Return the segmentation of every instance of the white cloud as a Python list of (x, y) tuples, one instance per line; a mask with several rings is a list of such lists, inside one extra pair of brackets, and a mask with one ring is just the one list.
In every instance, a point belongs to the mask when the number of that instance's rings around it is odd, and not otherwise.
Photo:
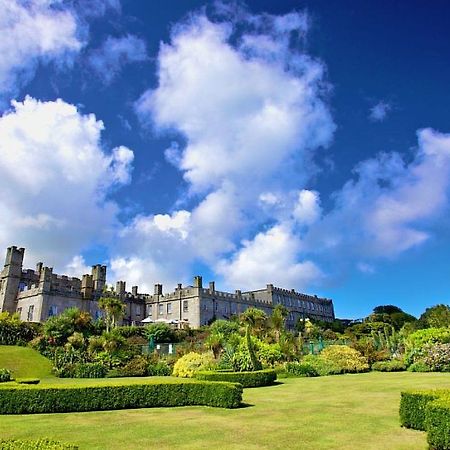
[(304, 189), (298, 193), (298, 200), (294, 208), (293, 215), (297, 222), (302, 225), (311, 225), (315, 223), (320, 217), (321, 213), (320, 200), (318, 192)]
[(91, 267), (87, 266), (84, 257), (81, 255), (75, 255), (70, 262), (66, 264), (65, 269), (63, 273), (69, 276), (80, 278), (85, 274), (91, 274)]
[(388, 114), (392, 109), (392, 105), (391, 104), (384, 101), (380, 101), (374, 105), (370, 110), (369, 116), (370, 120), (374, 121), (375, 122), (380, 122), (384, 121)]
[(448, 193), (450, 185), (450, 135), (440, 133), (431, 129), (423, 129), (418, 132), (419, 147), (412, 161), (408, 165), (398, 153), (382, 154), (361, 163), (356, 167), (357, 180), (348, 181), (342, 189), (335, 194), (335, 208), (325, 216), (322, 221), (311, 230), (308, 239), (310, 249), (317, 248), (331, 252), (333, 247), (338, 254), (345, 254), (347, 258), (377, 258), (392, 257), (426, 242), (429, 238), (434, 224), (448, 208)]
[(62, 268), (70, 258), (94, 242), (106, 242), (118, 225), (116, 218), (118, 206), (107, 199), (107, 193), (114, 187), (129, 182), (133, 153), (125, 147), (115, 148), (110, 155), (103, 151), (101, 143), (101, 133), (104, 127), (102, 122), (97, 120), (93, 114), (81, 115), (75, 107), (61, 100), (44, 102), (27, 97), (23, 103), (13, 102), (12, 109), (0, 117), (0, 188), (2, 194), (0, 198), (0, 249), (15, 244), (27, 247), (27, 261), (34, 262), (36, 254), (47, 263)]
[(71, 10), (61, 10), (59, 0), (32, 0), (25, 2), (17, 0), (0, 0), (0, 56), (0, 105), (7, 100), (10, 95), (16, 95), (20, 87), (31, 79), (39, 63), (48, 63), (54, 60), (59, 65), (71, 63), (75, 54), (82, 48), (83, 44), (77, 34), (77, 18)]
[[(238, 16), (228, 8), (221, 8), (227, 20), (213, 23), (202, 13), (192, 15), (189, 20), (173, 27), (170, 43), (161, 44), (158, 60), (158, 87), (143, 94), (136, 107), (141, 120), (151, 123), (159, 131), (177, 131), (183, 137), (180, 143), (175, 142), (165, 151), (166, 159), (181, 170), (189, 188), (190, 198), (199, 201), (191, 210), (189, 231), (185, 240), (188, 263), (197, 260), (211, 264), (231, 252), (238, 252), (241, 239), (252, 240), (264, 224), (292, 217), (293, 205), (298, 203), (298, 191), (313, 172), (311, 161), (314, 150), (330, 143), (335, 127), (324, 99), (328, 88), (324, 80), (324, 65), (301, 51), (299, 42), (307, 31), (307, 16), (300, 13), (291, 13), (285, 16), (251, 15), (240, 9)], [(308, 205), (305, 198), (302, 221), (310, 223), (320, 211), (319, 205)], [(308, 264), (298, 262), (292, 257), (292, 272), (283, 266), (283, 271), (297, 274), (301, 267), (312, 273)], [(221, 271), (229, 283), (230, 272)], [(146, 236), (147, 240), (153, 241), (154, 236)]]
[(136, 36), (130, 34), (123, 37), (117, 38), (109, 36), (98, 49), (92, 50), (88, 58), (88, 63), (98, 76), (107, 84), (111, 83), (118, 74), (124, 65), (135, 62), (141, 62), (147, 60), (146, 45), (144, 41)]
[(223, 276), (230, 288), (255, 289), (263, 287), (269, 283), (288, 288), (304, 289), (324, 276), (321, 271), (312, 261), (299, 261), (299, 255), (301, 248), (301, 243), (288, 227), (281, 225), (277, 225), (264, 232), (258, 233), (252, 241), (244, 241), (241, 249), (230, 258), (221, 260), (217, 266), (216, 271)]

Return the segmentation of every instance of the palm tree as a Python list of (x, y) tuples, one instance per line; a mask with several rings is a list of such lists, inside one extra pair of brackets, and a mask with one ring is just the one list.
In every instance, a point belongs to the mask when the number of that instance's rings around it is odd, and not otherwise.
[(122, 300), (116, 297), (111, 296), (112, 292), (105, 292), (106, 296), (103, 296), (99, 299), (98, 304), (99, 308), (106, 312), (105, 313), (106, 331), (109, 332), (111, 327), (114, 328), (119, 320), (124, 316), (125, 310), (125, 305)]
[(254, 370), (261, 370), (262, 366), (256, 355), (251, 338), (252, 331), (257, 330), (261, 330), (264, 326), (267, 320), (267, 316), (262, 310), (252, 307), (241, 314), (240, 319), (241, 323), (246, 326), (246, 341), (253, 369)]
[(289, 313), (288, 309), (283, 305), (277, 304), (274, 309), (270, 318), (271, 325), (275, 335), (275, 339), (278, 344), (280, 341), (280, 337), (285, 327), (285, 320)]

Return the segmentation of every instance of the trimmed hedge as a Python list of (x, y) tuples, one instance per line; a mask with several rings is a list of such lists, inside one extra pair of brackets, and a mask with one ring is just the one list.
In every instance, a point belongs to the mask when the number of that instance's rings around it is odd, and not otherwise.
[(122, 409), (156, 407), (199, 405), (229, 408), (235, 408), (240, 405), (242, 398), (242, 387), (238, 384), (188, 380), (163, 382), (149, 380), (147, 384), (97, 384), (92, 383), (85, 386), (79, 385), (67, 387), (62, 385), (34, 386), (8, 386), (0, 387), (0, 414), (47, 413)]
[(427, 434), (427, 440), (431, 449), (440, 450), (450, 450), (450, 397), (442, 398), (428, 403), (426, 407), (426, 417), (425, 422)]
[(73, 445), (60, 442), (44, 438), (45, 439), (31, 440), (24, 440), (14, 439), (4, 440), (0, 440), (0, 449), (3, 450), (77, 450), (78, 446)]
[(425, 431), (425, 413), (427, 404), (441, 397), (446, 391), (431, 390), (427, 391), (407, 391), (401, 393), (400, 410), (399, 410), (401, 426), (418, 430)]
[(376, 362), (372, 365), (371, 369), (375, 371), (386, 372), (395, 372), (404, 371), (406, 370), (406, 366), (404, 362), (400, 360), (390, 360), (388, 361), (382, 361)]
[(196, 378), (200, 380), (211, 381), (223, 381), (236, 383), (240, 383), (245, 388), (267, 386), (273, 384), (277, 377), (275, 370), (269, 369), (264, 370), (247, 372), (210, 371), (205, 371), (197, 372)]

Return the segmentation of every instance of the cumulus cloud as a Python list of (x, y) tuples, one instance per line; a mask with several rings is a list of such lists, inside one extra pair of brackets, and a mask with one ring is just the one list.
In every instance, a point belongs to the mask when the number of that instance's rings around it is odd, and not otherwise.
[(370, 110), (369, 117), (371, 121), (377, 122), (381, 122), (385, 120), (388, 114), (392, 109), (392, 105), (389, 103), (384, 101), (380, 101), (374, 105)]
[(72, 256), (78, 254), (92, 242), (106, 242), (118, 225), (116, 218), (118, 206), (107, 198), (111, 189), (129, 182), (133, 153), (127, 147), (118, 147), (108, 154), (102, 149), (101, 136), (104, 125), (93, 114), (83, 115), (78, 112), (76, 107), (61, 100), (42, 102), (29, 97), (22, 102), (12, 102), (12, 109), (0, 117), (0, 190), (2, 194), (0, 198), (0, 247), (4, 248), (14, 243), (28, 248), (28, 261), (33, 262), (37, 255), (56, 267), (63, 267)]
[(311, 261), (299, 261), (301, 243), (297, 236), (287, 227), (282, 225), (277, 225), (264, 232), (260, 232), (250, 241), (244, 241), (241, 249), (230, 258), (221, 260), (215, 270), (223, 276), (229, 287), (238, 286), (244, 289), (257, 289), (263, 287), (269, 282), (282, 287), (301, 289), (318, 282), (323, 275), (320, 269)]
[(32, 0), (25, 2), (17, 0), (0, 0), (0, 38), (0, 106), (11, 96), (16, 95), (20, 87), (31, 79), (39, 63), (48, 63), (55, 60), (59, 65), (70, 63), (83, 44), (77, 33), (77, 18), (73, 11), (60, 8), (60, 1), (52, 1)]
[(431, 129), (418, 130), (418, 148), (413, 160), (408, 164), (398, 153), (380, 154), (376, 157), (362, 162), (355, 168), (356, 179), (348, 181), (334, 196), (336, 206), (310, 231), (308, 239), (311, 248), (317, 247), (330, 253), (333, 249), (350, 257), (365, 257), (376, 258), (393, 257), (428, 240), (432, 232), (433, 224), (448, 208), (448, 193), (450, 185), (450, 135), (441, 133)]
[(320, 217), (321, 213), (320, 200), (318, 192), (304, 189), (298, 193), (298, 198), (297, 202), (294, 207), (293, 214), (294, 217), (297, 222), (302, 225), (311, 225), (315, 223)]
[[(310, 224), (320, 207), (307, 204), (306, 198), (299, 203), (298, 193), (313, 171), (312, 159), (315, 149), (330, 144), (335, 127), (326, 104), (327, 85), (324, 79), (325, 67), (302, 51), (302, 40), (308, 28), (307, 15), (295, 12), (283, 16), (251, 15), (239, 7), (238, 13), (221, 5), (221, 20), (213, 21), (202, 12), (191, 15), (189, 19), (173, 28), (170, 42), (161, 44), (158, 60), (158, 87), (144, 93), (135, 106), (141, 120), (152, 125), (159, 132), (178, 132), (181, 136), (165, 152), (166, 159), (181, 171), (188, 185), (190, 198), (197, 202), (191, 209), (190, 224), (186, 242), (189, 261), (199, 260), (211, 264), (224, 257), (232, 261), (258, 234), (259, 228), (268, 222), (290, 220), (295, 204), (303, 222)], [(292, 258), (292, 273), (297, 273), (300, 265)], [(221, 274), (229, 280), (230, 272), (222, 270)], [(244, 237), (246, 245), (240, 244)]]
[(146, 46), (145, 41), (134, 35), (130, 34), (126, 36), (117, 38), (109, 36), (98, 49), (92, 50), (88, 58), (88, 64), (97, 75), (102, 79), (105, 84), (110, 84), (118, 74), (124, 65), (135, 62), (141, 62), (147, 60)]

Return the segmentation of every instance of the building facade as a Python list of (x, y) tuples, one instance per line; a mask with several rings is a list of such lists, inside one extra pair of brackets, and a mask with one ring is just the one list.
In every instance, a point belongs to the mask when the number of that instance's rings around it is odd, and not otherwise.
[[(334, 320), (334, 310), (332, 300), (275, 287), (269, 283), (264, 289), (243, 292), (239, 290), (232, 293), (215, 290), (215, 283), (211, 281), (207, 287), (203, 287), (202, 277), (195, 276), (193, 286), (183, 286), (179, 283), (173, 292), (164, 293), (162, 284), (155, 284), (153, 294), (138, 293), (138, 286), (133, 286), (131, 292), (127, 292), (125, 281), (117, 281), (115, 293), (125, 304), (124, 324), (138, 324), (156, 322), (164, 322), (197, 328), (216, 319), (228, 319), (241, 313), (251, 306), (264, 310), (269, 316), (276, 305), (282, 304), (290, 311), (286, 323), (288, 328), (293, 328), (299, 319), (309, 318), (330, 321)], [(0, 275), (0, 311), (17, 312), (22, 320), (33, 322), (42, 322), (70, 307), (75, 307), (88, 312), (95, 318), (101, 317), (102, 313), (98, 306), (98, 301), (106, 285), (106, 265), (94, 265), (90, 274), (84, 274), (81, 279), (53, 273), (53, 269), (38, 262), (35, 269), (23, 269), (24, 248), (8, 247), (4, 267)]]

